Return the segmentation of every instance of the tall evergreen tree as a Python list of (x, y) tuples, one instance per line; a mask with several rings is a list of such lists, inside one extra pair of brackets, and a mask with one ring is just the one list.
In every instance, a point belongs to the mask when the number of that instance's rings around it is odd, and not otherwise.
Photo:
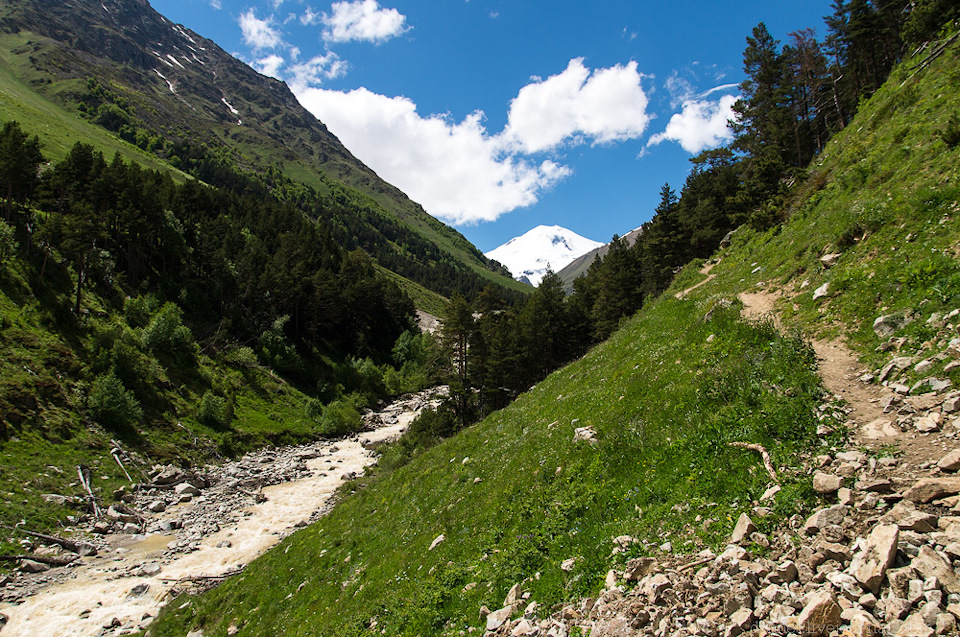
[(738, 116), (732, 125), (735, 136), (733, 147), (745, 155), (745, 182), (751, 202), (758, 202), (765, 199), (777, 189), (777, 184), (789, 166), (801, 164), (793, 142), (794, 134), (793, 113), (790, 107), (785, 79), (785, 60), (779, 49), (779, 44), (770, 34), (762, 21), (747, 38), (747, 46), (743, 54), (743, 66), (747, 79), (740, 84), (741, 98), (733, 107)]
[(32, 193), (38, 181), (38, 169), (44, 159), (40, 149), (40, 140), (35, 134), (31, 139), (15, 121), (5, 122), (0, 130), (0, 191), (5, 196), (4, 217), (6, 222), (10, 223), (14, 202), (24, 202)]

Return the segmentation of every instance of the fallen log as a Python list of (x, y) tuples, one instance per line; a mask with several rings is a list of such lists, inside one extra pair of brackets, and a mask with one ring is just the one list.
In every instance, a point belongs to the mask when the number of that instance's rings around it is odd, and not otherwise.
[(226, 579), (242, 573), (242, 569), (235, 569), (219, 575), (206, 575), (188, 576), (180, 578), (158, 578), (162, 581), (171, 582), (187, 582), (210, 581), (217, 581)]
[(88, 495), (88, 501), (92, 506), (94, 515), (97, 518), (101, 517), (101, 511), (92, 489), (92, 479), (90, 470), (86, 467), (82, 466), (77, 466), (78, 475), (81, 483)]
[(28, 560), (45, 564), (52, 566), (64, 566), (77, 560), (80, 557), (76, 555), (65, 557), (48, 556), (36, 555), (0, 555), (0, 561), (11, 561)]
[(93, 555), (97, 555), (97, 548), (88, 542), (77, 543), (71, 540), (56, 536), (52, 536), (32, 531), (19, 527), (14, 527), (3, 525), (3, 527), (29, 536), (38, 538), (50, 543), (55, 544), (68, 551), (82, 556)]

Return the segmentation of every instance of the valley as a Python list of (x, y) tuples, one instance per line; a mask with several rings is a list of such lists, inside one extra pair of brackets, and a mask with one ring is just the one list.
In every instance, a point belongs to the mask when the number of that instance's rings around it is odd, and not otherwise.
[(139, 533), (119, 532), (99, 536), (97, 556), (81, 558), (65, 567), (49, 570), (37, 575), (20, 577), (4, 586), (0, 612), (8, 617), (3, 634), (77, 636), (124, 634), (147, 628), (162, 606), (179, 597), (183, 592), (218, 582), (227, 577), (242, 577), (243, 568), (279, 541), (322, 516), (333, 504), (336, 492), (375, 461), (378, 455), (370, 449), (398, 438), (423, 408), (437, 405), (444, 391), (433, 390), (397, 401), (365, 417), (369, 429), (348, 439), (258, 451), (226, 465), (205, 467), (192, 475), (167, 467), (165, 483), (175, 487), (201, 476), (211, 486), (201, 489), (178, 489), (170, 506), (156, 507), (166, 493), (148, 488), (137, 492), (127, 511), (138, 519)]

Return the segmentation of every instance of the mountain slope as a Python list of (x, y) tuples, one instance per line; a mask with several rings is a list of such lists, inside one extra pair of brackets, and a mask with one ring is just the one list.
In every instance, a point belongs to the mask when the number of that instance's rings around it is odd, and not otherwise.
[[(862, 108), (850, 126), (832, 140), (786, 201), (786, 222), (763, 233), (741, 227), (729, 248), (717, 252), (711, 278), (681, 299), (677, 293), (705, 280), (699, 262), (687, 266), (667, 293), (650, 303), (609, 340), (577, 362), (553, 374), (512, 405), (391, 473), (359, 481), (332, 515), (284, 542), (245, 574), (184, 605), (171, 605), (150, 632), (160, 637), (201, 629), (213, 635), (239, 628), (243, 634), (420, 635), (483, 631), (480, 608), (499, 609), (513, 584), (529, 593), (537, 618), (557, 603), (596, 596), (608, 567), (622, 570), (626, 558), (655, 554), (670, 562), (672, 550), (692, 554), (705, 544), (722, 546), (739, 513), (749, 511), (763, 531), (818, 502), (800, 462), (838, 443), (846, 415), (818, 388), (812, 352), (798, 339), (778, 334), (771, 320), (752, 325), (738, 321), (738, 294), (764, 289), (784, 296), (781, 308), (796, 329), (845, 335), (873, 369), (897, 355), (928, 363), (897, 372), (906, 390), (930, 375), (960, 383), (956, 345), (938, 337), (960, 304), (960, 72), (957, 46), (923, 69), (908, 60)], [(763, 519), (755, 506), (768, 483), (758, 458), (734, 450), (726, 443), (749, 441), (768, 445), (783, 488)], [(874, 319), (891, 311), (905, 318), (889, 337), (873, 330)], [(595, 441), (574, 442), (577, 428), (591, 427)], [(628, 535), (639, 540), (620, 546), (610, 539)], [(518, 616), (529, 600), (513, 609)]]
[(547, 271), (557, 271), (581, 255), (602, 245), (598, 242), (585, 238), (570, 230), (557, 225), (551, 226), (540, 225), (521, 235), (486, 253), (487, 257), (495, 260), (506, 266), (516, 279), (537, 287)]
[[(79, 116), (207, 181), (216, 179), (217, 173), (201, 166), (219, 162), (256, 174), (282, 197), (295, 199), (298, 182), (316, 191), (329, 205), (323, 215), (341, 241), (362, 247), (385, 266), (443, 295), (456, 289), (470, 295), (490, 281), (518, 291), (523, 287), (505, 276), (459, 233), (441, 223), (351, 155), (323, 125), (301, 106), (284, 83), (260, 75), (200, 35), (167, 21), (145, 2), (16, 0), (0, 6), (0, 33), (6, 45), (3, 68), (6, 83), (18, 84), (23, 97), (19, 110), (27, 118), (70, 120)], [(57, 139), (58, 131), (50, 129), (52, 158), (70, 147)], [(85, 139), (90, 129), (79, 122), (71, 129)], [(51, 103), (61, 107), (67, 114), (49, 112)], [(0, 114), (18, 115), (14, 109), (1, 108)], [(48, 132), (39, 131), (46, 144)], [(91, 141), (104, 143), (98, 134)]]
[[(565, 288), (569, 293), (573, 288), (573, 281), (586, 272), (594, 260), (597, 256), (604, 257), (609, 249), (609, 243), (600, 246), (575, 259), (556, 273), (564, 284)], [(642, 232), (642, 228), (638, 228), (623, 235), (621, 238), (628, 246), (632, 246)]]

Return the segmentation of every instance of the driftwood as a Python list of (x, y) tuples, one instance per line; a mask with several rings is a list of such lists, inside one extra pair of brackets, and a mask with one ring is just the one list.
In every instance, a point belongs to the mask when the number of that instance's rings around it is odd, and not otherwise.
[(127, 478), (131, 483), (134, 482), (126, 468), (120, 459), (119, 454), (120, 453), (118, 449), (114, 449), (111, 453), (111, 457), (112, 456), (123, 471)]
[(3, 525), (3, 527), (29, 536), (38, 538), (50, 543), (55, 544), (70, 552), (82, 555), (97, 555), (97, 548), (88, 543), (76, 543), (71, 540), (54, 536), (47, 535), (32, 531), (19, 527), (14, 527)]
[(705, 558), (685, 565), (677, 569), (678, 572), (682, 572), (693, 569), (711, 562), (716, 558)]
[(255, 502), (259, 503), (264, 502), (268, 500), (267, 496), (262, 493), (249, 491), (240, 487), (236, 487), (237, 491), (243, 494), (253, 498)]
[(761, 445), (753, 443), (739, 442), (729, 442), (728, 446), (747, 449), (760, 453), (765, 468), (770, 478), (775, 482), (778, 480), (768, 451)]
[(53, 566), (64, 566), (77, 560), (80, 556), (74, 555), (65, 557), (34, 555), (0, 555), (0, 561), (11, 561), (28, 560)]

